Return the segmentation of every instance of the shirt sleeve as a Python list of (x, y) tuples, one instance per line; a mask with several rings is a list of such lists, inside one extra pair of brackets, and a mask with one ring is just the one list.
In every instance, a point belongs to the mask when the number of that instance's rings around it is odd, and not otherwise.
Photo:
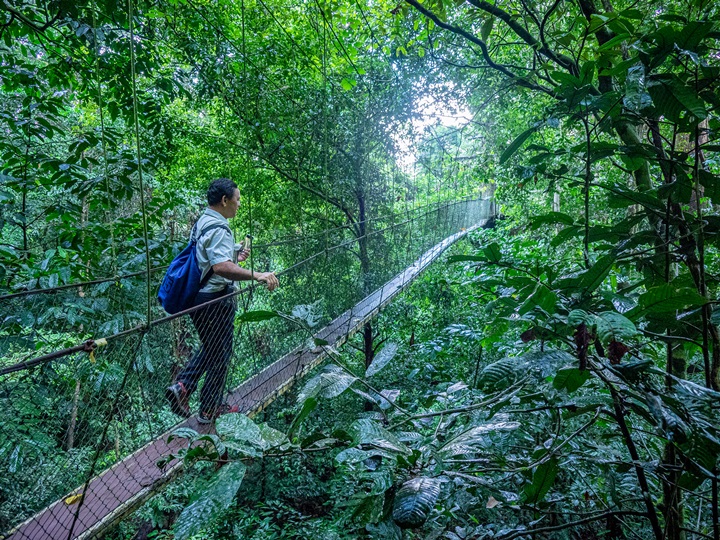
[(211, 266), (227, 261), (232, 261), (233, 255), (233, 243), (230, 234), (225, 230), (221, 228), (217, 228), (205, 234), (200, 240), (202, 247)]

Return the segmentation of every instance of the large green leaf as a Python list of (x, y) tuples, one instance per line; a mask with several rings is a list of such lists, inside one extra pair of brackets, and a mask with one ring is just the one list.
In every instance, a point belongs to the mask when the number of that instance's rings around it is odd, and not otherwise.
[(482, 371), (478, 380), (479, 386), (484, 389), (490, 391), (505, 389), (514, 383), (517, 378), (517, 366), (521, 361), (518, 359), (504, 359), (497, 362), (487, 365)]
[(585, 290), (586, 294), (589, 294), (595, 291), (602, 283), (609, 273), (616, 259), (614, 255), (605, 255), (596, 261), (590, 269), (579, 275), (579, 286)]
[(303, 402), (302, 407), (300, 411), (293, 420), (293, 421), (288, 432), (293, 435), (299, 428), (302, 423), (318, 405), (318, 400), (314, 397), (309, 397)]
[(483, 252), (487, 258), (488, 261), (493, 262), (500, 262), (502, 258), (502, 255), (500, 247), (497, 243), (492, 243), (484, 248)]
[(636, 320), (641, 317), (656, 314), (669, 313), (691, 307), (695, 307), (703, 305), (706, 301), (696, 290), (684, 287), (677, 287), (671, 284), (664, 284), (659, 286), (651, 288), (639, 297), (639, 304), (627, 313), (627, 317), (632, 320)]
[(312, 397), (316, 397), (333, 398), (338, 396), (350, 387), (357, 379), (336, 365), (329, 365), (318, 375), (314, 377), (307, 382), (299, 393), (297, 400), (301, 403)]
[(590, 377), (590, 372), (587, 370), (583, 370), (573, 367), (566, 367), (559, 370), (553, 381), (553, 387), (559, 390), (565, 389), (568, 393), (572, 393), (582, 386)]
[(446, 458), (454, 456), (474, 453), (478, 451), (478, 446), (482, 446), (485, 440), (484, 435), (494, 432), (503, 431), (512, 431), (520, 427), (521, 423), (512, 421), (503, 421), (475, 426), (462, 432), (451, 439), (438, 449), (438, 454)]
[(260, 310), (254, 311), (248, 311), (241, 314), (238, 318), (239, 321), (244, 322), (257, 322), (271, 319), (279, 316), (276, 311)]
[(262, 446), (262, 436), (260, 428), (249, 418), (245, 415), (241, 414), (226, 414), (219, 417), (216, 421), (216, 433), (222, 437), (233, 440), (247, 442), (256, 446)]
[(603, 343), (607, 343), (614, 340), (620, 342), (627, 340), (637, 335), (637, 330), (634, 324), (626, 317), (614, 311), (606, 311), (598, 314), (596, 320), (598, 336)]
[(395, 343), (387, 343), (376, 355), (372, 362), (365, 371), (365, 378), (370, 377), (382, 370), (396, 355), (399, 346)]
[(661, 212), (665, 210), (663, 202), (657, 196), (651, 192), (640, 192), (618, 185), (613, 185), (610, 190), (608, 200), (608, 205), (612, 208), (626, 208), (631, 204), (635, 204), (640, 205), (650, 210)]
[(675, 121), (680, 121), (682, 112), (686, 111), (692, 114), (696, 119), (700, 120), (706, 117), (707, 113), (704, 103), (699, 97), (695, 89), (686, 85), (675, 75), (658, 75), (653, 77), (648, 85), (648, 91), (652, 98), (657, 112)]
[(524, 490), (525, 500), (528, 504), (536, 504), (542, 501), (554, 484), (558, 469), (558, 462), (557, 458), (552, 458), (547, 461), (539, 465), (535, 470), (533, 476), (532, 483), (526, 485)]
[(283, 447), (290, 443), (286, 434), (267, 425), (264, 423), (259, 425), (258, 425), (260, 432), (262, 443), (262, 450), (268, 450), (274, 448)]
[(438, 479), (418, 477), (409, 480), (402, 485), (395, 496), (393, 507), (392, 517), (396, 524), (402, 528), (417, 528), (424, 524), (435, 505), (440, 493), (441, 483)]
[(554, 313), (558, 298), (557, 294), (542, 283), (539, 283), (532, 295), (530, 295), (519, 309), (518, 311), (520, 315), (524, 315), (528, 313), (536, 307), (541, 309), (545, 312), (552, 315)]
[(564, 213), (558, 212), (551, 212), (546, 214), (545, 214), (532, 218), (532, 228), (536, 229), (545, 224), (558, 224), (571, 225), (574, 223), (574, 219), (569, 215)]
[(720, 175), (713, 174), (700, 168), (699, 175), (699, 183), (703, 186), (704, 196), (709, 197), (714, 204), (720, 204)]
[(394, 434), (383, 428), (375, 422), (369, 419), (359, 419), (354, 422), (351, 427), (351, 432), (353, 436), (353, 441), (355, 445), (365, 445), (375, 447), (395, 453), (407, 454), (411, 453), (410, 449), (399, 440)]
[(531, 135), (537, 131), (537, 126), (533, 126), (522, 133), (504, 150), (500, 157), (500, 164), (504, 163), (516, 152)]
[(185, 540), (200, 532), (210, 524), (226, 510), (232, 503), (243, 480), (246, 470), (245, 465), (241, 462), (237, 461), (224, 466), (213, 478), (207, 487), (200, 491), (198, 499), (183, 510), (175, 524), (174, 528), (175, 538), (179, 540)]

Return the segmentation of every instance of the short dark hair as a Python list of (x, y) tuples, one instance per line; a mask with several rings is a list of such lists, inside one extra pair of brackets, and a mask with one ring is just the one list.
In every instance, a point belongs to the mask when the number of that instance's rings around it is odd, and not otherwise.
[(214, 206), (218, 204), (222, 201), (223, 195), (230, 199), (234, 196), (235, 189), (238, 189), (237, 183), (227, 178), (218, 178), (209, 185), (207, 192), (207, 200), (209, 206)]

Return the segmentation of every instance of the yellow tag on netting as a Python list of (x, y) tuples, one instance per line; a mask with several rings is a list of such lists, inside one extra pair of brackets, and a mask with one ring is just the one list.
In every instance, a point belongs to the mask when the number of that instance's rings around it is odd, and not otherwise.
[(67, 505), (72, 505), (78, 503), (83, 498), (83, 494), (82, 493), (78, 493), (78, 494), (71, 495), (64, 499), (64, 503)]
[(89, 353), (89, 358), (92, 363), (96, 363), (95, 352), (95, 348), (102, 347), (107, 345), (107, 340), (106, 338), (103, 338), (93, 341), (94, 347)]

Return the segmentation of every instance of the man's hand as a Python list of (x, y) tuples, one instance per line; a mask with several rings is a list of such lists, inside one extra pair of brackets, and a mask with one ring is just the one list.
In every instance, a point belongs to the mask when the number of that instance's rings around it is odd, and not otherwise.
[(241, 249), (243, 250), (239, 251), (237, 259), (238, 263), (246, 261), (249, 258), (250, 254), (250, 249)]
[(274, 272), (265, 272), (263, 273), (255, 273), (255, 277), (256, 281), (264, 283), (269, 291), (273, 291), (279, 284), (278, 278), (275, 276)]

